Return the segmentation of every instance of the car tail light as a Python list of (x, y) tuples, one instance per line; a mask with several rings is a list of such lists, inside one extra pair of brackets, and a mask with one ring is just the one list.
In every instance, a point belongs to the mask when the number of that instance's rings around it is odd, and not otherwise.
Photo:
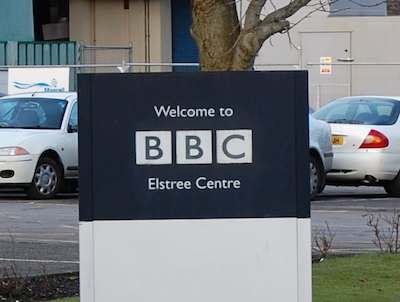
[(387, 137), (383, 134), (380, 132), (373, 129), (372, 129), (367, 136), (361, 145), (360, 148), (383, 148), (388, 146), (389, 145), (389, 141)]

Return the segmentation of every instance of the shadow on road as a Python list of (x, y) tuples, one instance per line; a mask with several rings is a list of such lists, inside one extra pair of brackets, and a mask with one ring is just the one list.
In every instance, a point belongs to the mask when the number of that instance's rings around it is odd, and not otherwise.
[(323, 210), (360, 211), (365, 211), (369, 210), (389, 212), (400, 208), (400, 198), (389, 196), (382, 187), (368, 187), (364, 186), (356, 187), (343, 187), (327, 186), (324, 191), (311, 202), (311, 210), (318, 210), (325, 209)]
[(360, 199), (364, 200), (365, 199), (386, 199), (390, 197), (382, 187), (366, 187), (368, 186), (350, 187), (352, 186), (346, 187), (326, 186), (323, 192), (316, 197), (315, 200), (325, 200), (350, 199), (355, 200)]
[[(0, 202), (28, 202), (32, 201), (35, 202), (39, 200), (33, 200), (29, 198), (28, 197), (23, 190), (24, 189), (0, 189)], [(39, 201), (43, 203), (50, 202), (60, 202), (60, 201), (68, 203), (73, 202), (73, 203), (77, 202), (78, 196), (78, 192), (74, 193), (61, 193), (56, 196), (56, 198), (48, 200), (41, 200)]]

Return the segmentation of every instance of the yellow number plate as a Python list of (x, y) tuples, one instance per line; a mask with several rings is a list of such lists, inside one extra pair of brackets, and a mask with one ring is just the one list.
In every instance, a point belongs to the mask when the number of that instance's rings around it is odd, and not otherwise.
[(332, 135), (331, 140), (333, 145), (343, 145), (343, 136), (336, 135)]

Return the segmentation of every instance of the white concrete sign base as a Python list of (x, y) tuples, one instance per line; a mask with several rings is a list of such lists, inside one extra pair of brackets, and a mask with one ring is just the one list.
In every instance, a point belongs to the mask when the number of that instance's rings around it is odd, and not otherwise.
[(80, 264), (81, 296), (79, 301), (86, 302), (134, 301), (141, 302), (262, 302), (270, 301), (311, 302), (311, 251), (310, 218), (261, 218), (254, 219), (143, 220), (80, 222)]

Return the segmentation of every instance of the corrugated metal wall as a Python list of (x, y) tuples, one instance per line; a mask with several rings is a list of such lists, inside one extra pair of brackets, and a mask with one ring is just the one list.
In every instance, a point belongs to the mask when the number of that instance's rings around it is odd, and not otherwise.
[(18, 42), (18, 65), (69, 65), (77, 63), (77, 59), (76, 42)]
[(4, 42), (0, 42), (0, 65), (6, 65), (6, 44), (8, 43)]
[[(78, 63), (78, 53), (76, 47), (76, 42), (72, 41), (58, 42), (13, 42), (0, 42), (0, 65), (73, 65)], [(12, 49), (12, 53), (6, 51)]]
[[(77, 49), (77, 43), (74, 41), (62, 41), (40, 42), (22, 42), (12, 41), (4, 42), (0, 41), (0, 66), (4, 66), (17, 65), (21, 66), (28, 65), (75, 65), (79, 63), (79, 53)], [(75, 68), (70, 68), (70, 91), (76, 91), (77, 73)], [(4, 83), (0, 83), (0, 91), (4, 91)], [(7, 67), (2, 72), (7, 72)]]

